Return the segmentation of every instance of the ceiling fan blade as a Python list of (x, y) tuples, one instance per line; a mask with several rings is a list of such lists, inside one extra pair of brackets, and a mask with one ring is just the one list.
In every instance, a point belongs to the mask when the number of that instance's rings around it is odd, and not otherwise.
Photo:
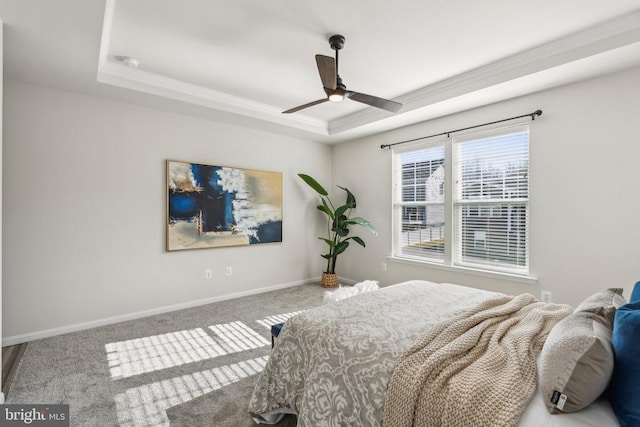
[(388, 100), (370, 95), (357, 92), (353, 92), (349, 98), (356, 101), (372, 106), (386, 110), (394, 113), (398, 111), (402, 108), (402, 104), (395, 101)]
[(336, 63), (334, 58), (318, 54), (315, 56), (318, 69), (323, 86), (324, 87), (332, 90), (337, 88), (337, 76)]
[(322, 103), (327, 102), (329, 98), (323, 98), (303, 105), (298, 106), (288, 110), (281, 112), (285, 114), (293, 113), (306, 108)]

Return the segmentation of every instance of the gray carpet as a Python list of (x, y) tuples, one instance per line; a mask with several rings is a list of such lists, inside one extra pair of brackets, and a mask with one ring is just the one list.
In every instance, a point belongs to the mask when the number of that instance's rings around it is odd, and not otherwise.
[[(214, 426), (219, 427), (258, 427), (254, 421), (249, 417), (237, 415), (246, 412), (247, 403), (253, 390), (254, 378), (242, 380), (180, 405), (168, 409), (167, 414), (171, 425), (202, 427)], [(281, 427), (296, 427), (296, 416), (288, 415), (276, 426)]]
[[(253, 385), (270, 352), (270, 324), (279, 322), (275, 315), (287, 314), (321, 305), (323, 289), (318, 285), (303, 285), (295, 287), (236, 299), (30, 342), (15, 374), (6, 403), (39, 404), (69, 403), (71, 426), (220, 426), (247, 427), (255, 425), (246, 410)], [(280, 423), (282, 427), (295, 426), (295, 417), (289, 416)]]

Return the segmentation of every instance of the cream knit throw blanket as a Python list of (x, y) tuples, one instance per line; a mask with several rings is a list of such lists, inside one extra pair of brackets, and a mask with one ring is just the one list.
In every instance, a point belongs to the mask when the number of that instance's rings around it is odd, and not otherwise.
[(553, 326), (573, 311), (569, 305), (547, 304), (539, 302), (529, 293), (517, 296), (502, 296), (489, 300), (462, 314), (436, 325), (414, 343), (398, 361), (389, 382), (384, 408), (383, 427), (438, 426), (460, 427), (465, 426), (515, 426), (536, 389), (536, 357)]

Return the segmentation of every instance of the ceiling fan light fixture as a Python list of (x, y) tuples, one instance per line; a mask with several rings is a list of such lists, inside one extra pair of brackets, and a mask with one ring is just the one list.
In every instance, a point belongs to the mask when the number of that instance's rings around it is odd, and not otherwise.
[(334, 91), (328, 97), (330, 101), (335, 102), (339, 102), (343, 100), (344, 98), (344, 96), (342, 92), (338, 91)]

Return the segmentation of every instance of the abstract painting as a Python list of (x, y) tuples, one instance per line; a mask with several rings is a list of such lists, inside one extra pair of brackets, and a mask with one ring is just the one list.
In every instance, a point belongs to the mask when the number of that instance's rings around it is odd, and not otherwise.
[(171, 160), (167, 160), (167, 250), (172, 251), (192, 249), (248, 245), (282, 242), (282, 173), (230, 167), (209, 165)]

